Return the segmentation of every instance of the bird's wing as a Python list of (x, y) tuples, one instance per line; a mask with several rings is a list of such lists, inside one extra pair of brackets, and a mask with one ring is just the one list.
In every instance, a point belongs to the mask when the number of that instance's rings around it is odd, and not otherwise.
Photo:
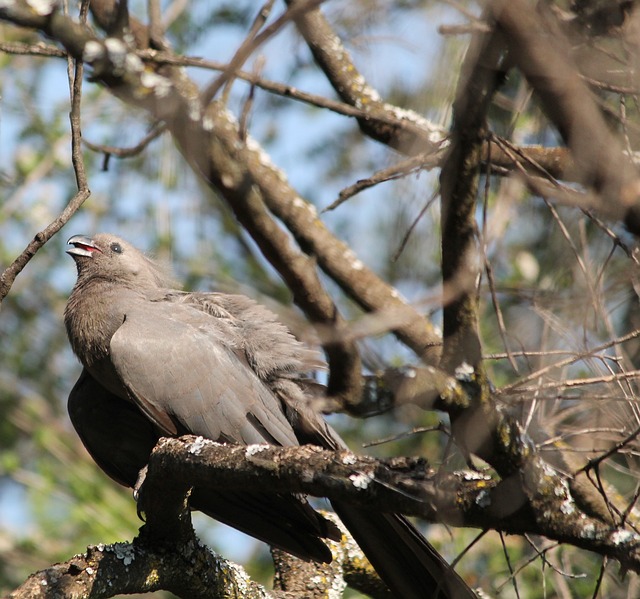
[(267, 380), (279, 375), (286, 375), (326, 369), (326, 364), (318, 351), (309, 348), (297, 340), (273, 312), (246, 296), (229, 294), (196, 292), (188, 293), (170, 291), (158, 297), (159, 301), (186, 304), (217, 320), (220, 326), (227, 327), (238, 338), (247, 361), (260, 379)]
[(101, 386), (84, 368), (69, 396), (68, 403), (68, 410), (72, 423), (84, 445), (92, 457), (105, 473), (122, 485), (133, 487), (140, 471), (148, 462), (149, 456), (159, 437), (157, 432), (151, 421), (147, 419), (133, 403), (122, 399)]
[(247, 444), (267, 442), (278, 445), (298, 445), (296, 437), (283, 412), (279, 401), (252, 371), (235, 346), (235, 341), (224, 329), (220, 329), (214, 319), (187, 306), (147, 302), (128, 311), (123, 323), (112, 337), (110, 345), (111, 361), (120, 379), (145, 414), (168, 435), (190, 433), (225, 442)]

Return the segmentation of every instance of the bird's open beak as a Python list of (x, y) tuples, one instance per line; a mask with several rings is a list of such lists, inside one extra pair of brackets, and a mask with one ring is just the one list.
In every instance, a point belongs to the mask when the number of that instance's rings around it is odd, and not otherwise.
[(74, 247), (67, 250), (67, 253), (73, 256), (93, 257), (93, 253), (101, 251), (90, 237), (82, 235), (75, 235), (70, 238), (67, 243), (74, 246)]

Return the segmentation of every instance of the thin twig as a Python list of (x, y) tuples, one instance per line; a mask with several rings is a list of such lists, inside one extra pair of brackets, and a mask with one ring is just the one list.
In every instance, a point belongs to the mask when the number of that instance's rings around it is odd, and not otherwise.
[(322, 214), (333, 210), (358, 193), (386, 181), (399, 179), (423, 170), (430, 170), (438, 166), (441, 158), (441, 153), (425, 152), (413, 157), (376, 172), (370, 177), (362, 179), (340, 191), (338, 199), (322, 210)]
[[(74, 61), (69, 57), (69, 81), (71, 101), (70, 119), (71, 133), (72, 160), (78, 191), (65, 207), (59, 216), (41, 231), (37, 233), (23, 251), (3, 272), (0, 276), (0, 303), (6, 297), (19, 273), (23, 270), (36, 253), (65, 225), (90, 195), (81, 149), (81, 129), (80, 114), (83, 71), (83, 65), (81, 61)], [(82, 5), (83, 11), (89, 2), (85, 0)]]
[[(308, 0), (303, 3), (299, 3), (289, 8), (269, 26), (263, 29), (261, 33), (250, 34), (240, 46), (226, 68), (217, 79), (210, 84), (201, 94), (202, 104), (208, 104), (215, 96), (219, 90), (235, 73), (255, 50), (277, 33), (282, 27), (305, 12), (313, 10), (326, 0)], [(268, 1), (254, 22), (254, 26), (262, 24), (261, 13), (267, 9), (267, 17), (272, 2)]]
[(505, 543), (504, 536), (502, 533), (499, 533), (499, 537), (500, 539), (504, 557), (508, 567), (510, 575), (509, 577), (512, 582), (513, 587), (517, 598), (519, 599), (520, 595), (517, 582), (511, 562), (508, 550)]
[(450, 432), (442, 421), (437, 426), (429, 427), (417, 427), (410, 430), (378, 439), (373, 440), (362, 444), (363, 448), (373, 447), (408, 438), (414, 435), (432, 432), (440, 432), (450, 436)]
[[(502, 387), (495, 392), (496, 396), (507, 393), (519, 388), (522, 385), (539, 377), (554, 369), (561, 368), (569, 365), (582, 359), (590, 357), (597, 353), (636, 338), (640, 335), (640, 330), (636, 330), (619, 338), (609, 341), (584, 352), (575, 353), (568, 358), (557, 363), (546, 366), (524, 377), (518, 381)], [(536, 355), (529, 352), (526, 355)]]
[[(255, 39), (261, 29), (271, 13), (273, 6), (275, 0), (267, 0), (256, 16), (245, 39), (235, 53), (228, 67), (213, 84), (214, 85), (222, 80), (225, 86), (223, 101), (226, 105), (233, 82), (236, 78), (234, 72), (238, 70), (243, 64), (236, 64), (235, 69), (231, 66), (237, 58), (241, 61), (241, 56)], [(252, 95), (255, 86), (252, 84), (249, 94)], [(218, 90), (212, 90), (212, 99)], [(253, 71), (260, 71), (254, 68)], [(226, 81), (223, 80), (227, 77)]]
[(619, 452), (620, 450), (633, 441), (640, 435), (640, 427), (638, 427), (629, 435), (626, 438), (615, 445), (605, 453), (592, 459), (575, 473), (576, 474), (583, 471), (587, 472), (591, 470), (597, 471), (598, 466), (604, 461), (613, 455)]
[(128, 158), (136, 156), (142, 152), (150, 143), (166, 131), (166, 125), (162, 123), (155, 125), (153, 129), (147, 133), (143, 139), (134, 146), (124, 148), (113, 146), (98, 144), (83, 139), (84, 144), (93, 151), (120, 158)]
[(418, 214), (405, 233), (398, 248), (391, 258), (391, 262), (394, 263), (397, 261), (404, 250), (410, 238), (418, 223), (422, 218), (426, 212), (432, 205), (439, 194), (439, 190), (437, 188), (432, 194)]
[[(532, 392), (538, 390), (556, 389), (562, 387), (567, 387), (572, 388), (598, 384), (602, 384), (621, 381), (620, 380), (640, 378), (640, 370), (632, 370), (632, 371), (616, 373), (611, 375), (578, 379), (572, 379), (559, 382), (542, 383), (534, 387), (523, 387), (517, 386), (517, 392), (520, 393)], [(499, 393), (504, 393), (504, 387)]]
[(147, 6), (149, 23), (149, 37), (151, 44), (155, 47), (162, 47), (165, 45), (164, 40), (164, 33), (161, 9), (159, 0), (148, 0)]
[[(241, 140), (246, 141), (247, 135), (247, 125), (250, 113), (253, 106), (255, 95), (255, 83), (250, 86), (249, 92), (243, 106), (239, 122), (239, 135)], [(254, 66), (256, 76), (258, 76), (264, 65), (264, 61), (263, 57), (259, 57)]]
[[(519, 373), (519, 368), (510, 348), (507, 337), (507, 332), (502, 311), (498, 297), (493, 270), (488, 254), (487, 229), (487, 216), (489, 201), (490, 181), (490, 177), (486, 176), (484, 183), (484, 192), (482, 212), (482, 242), (480, 245), (484, 260), (485, 271), (487, 276), (487, 280), (497, 321), (499, 333), (509, 361), (515, 373)], [(488, 144), (487, 164), (490, 170), (492, 162), (491, 149), (491, 144)]]
[(28, 44), (20, 42), (14, 42), (0, 41), (0, 52), (4, 52), (8, 54), (21, 55), (27, 55), (53, 57), (58, 57), (63, 58), (67, 57), (67, 52), (54, 46), (39, 42), (35, 44)]
[(491, 27), (486, 23), (479, 22), (475, 23), (460, 25), (440, 25), (437, 32), (441, 35), (458, 35), (465, 34), (488, 33), (491, 31)]

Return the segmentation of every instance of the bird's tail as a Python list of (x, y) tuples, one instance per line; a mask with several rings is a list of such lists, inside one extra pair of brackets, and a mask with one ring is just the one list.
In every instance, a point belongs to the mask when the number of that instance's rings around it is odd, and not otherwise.
[(395, 596), (401, 599), (477, 599), (476, 595), (462, 579), (406, 518), (395, 514), (372, 513), (357, 507), (333, 501), (333, 507), (377, 572)]

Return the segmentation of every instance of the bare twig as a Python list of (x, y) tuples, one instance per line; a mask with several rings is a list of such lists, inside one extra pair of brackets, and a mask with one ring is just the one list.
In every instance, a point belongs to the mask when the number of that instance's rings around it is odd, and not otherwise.
[(209, 103), (216, 95), (218, 91), (235, 73), (255, 50), (267, 41), (284, 26), (306, 12), (313, 10), (326, 0), (309, 0), (297, 3), (294, 7), (290, 7), (279, 17), (275, 21), (258, 33), (259, 29), (266, 20), (270, 12), (274, 0), (268, 0), (257, 16), (247, 37), (238, 49), (221, 75), (202, 92), (201, 97), (204, 104)]
[(491, 31), (489, 24), (478, 22), (464, 25), (442, 25), (438, 27), (438, 33), (442, 35), (458, 35), (480, 33), (487, 33)]
[[(540, 383), (534, 386), (522, 386), (523, 382), (521, 380), (515, 387), (509, 385), (509, 393), (513, 393), (515, 389), (519, 393), (526, 393), (536, 391), (542, 391), (552, 389), (565, 388), (574, 388), (615, 382), (632, 379), (640, 379), (640, 370), (630, 370), (632, 371), (621, 372), (608, 375), (578, 379), (567, 379), (560, 381), (554, 381), (546, 383)], [(506, 393), (504, 387), (499, 390), (501, 395)], [(553, 369), (558, 365), (552, 365)]]
[[(248, 130), (248, 122), (250, 113), (253, 106), (255, 95), (255, 89), (256, 87), (253, 83), (250, 87), (249, 92), (245, 101), (243, 107), (239, 122), (239, 135), (242, 140), (246, 142)], [(254, 71), (258, 76), (265, 62), (259, 57), (254, 66)]]
[[(591, 187), (599, 197), (599, 210), (624, 221), (632, 232), (640, 233), (640, 226), (637, 177), (629, 160), (623, 155), (621, 142), (609, 129), (589, 87), (578, 75), (578, 69), (571, 59), (570, 45), (550, 11), (539, 13), (523, 0), (493, 0), (491, 7), (499, 29), (504, 35), (514, 61), (528, 80), (541, 102), (547, 115), (554, 124), (570, 149), (576, 166), (575, 176)], [(540, 43), (540, 39), (546, 39), (549, 43)]]
[(360, 179), (354, 184), (340, 191), (338, 199), (322, 210), (322, 214), (333, 210), (358, 193), (386, 181), (396, 180), (424, 170), (430, 170), (438, 166), (442, 157), (444, 152), (439, 152), (429, 152), (423, 153), (400, 162), (390, 167), (378, 171), (366, 179)]
[[(244, 52), (249, 52), (249, 47), (254, 41), (256, 37), (271, 13), (273, 6), (275, 0), (267, 0), (263, 5), (256, 16), (244, 40), (241, 45), (236, 51), (229, 64), (219, 77), (205, 90), (205, 94), (209, 92), (210, 98), (203, 100), (206, 102), (213, 98), (221, 85), (225, 85), (224, 97), (223, 102), (227, 103), (232, 84), (235, 78), (234, 71), (239, 70), (243, 63), (242, 56)], [(252, 96), (255, 85), (251, 84), (250, 93)], [(260, 69), (254, 66), (253, 71), (259, 73)], [(234, 69), (234, 61), (238, 61)]]
[(67, 54), (65, 51), (53, 46), (40, 42), (33, 44), (28, 44), (21, 42), (12, 42), (0, 41), (0, 51), (8, 54), (41, 56), (65, 58)]
[(103, 153), (107, 155), (112, 155), (118, 158), (130, 158), (138, 155), (154, 140), (166, 131), (166, 125), (162, 124), (157, 124), (136, 145), (124, 148), (93, 143), (83, 138), (83, 142), (86, 146), (93, 151)]
[(150, 41), (153, 47), (160, 48), (165, 47), (161, 8), (159, 0), (148, 0), (147, 5), (149, 24), (149, 35)]
[(397, 249), (391, 257), (391, 262), (396, 262), (399, 258), (404, 250), (411, 236), (417, 225), (429, 208), (430, 208), (437, 198), (439, 194), (439, 190), (435, 190), (422, 208), (416, 216), (405, 233)]
[[(584, 352), (572, 352), (571, 356), (559, 362), (546, 366), (535, 371), (515, 382), (503, 386), (494, 392), (499, 395), (510, 393), (517, 389), (519, 389), (528, 382), (534, 380), (555, 369), (562, 368), (578, 361), (615, 346), (640, 337), (640, 330), (635, 330), (621, 337), (609, 341)], [(541, 355), (547, 355), (546, 351), (545, 353)]]
[(34, 238), (17, 258), (3, 272), (0, 276), (0, 304), (10, 290), (17, 276), (26, 266), (33, 257), (70, 219), (90, 195), (82, 156), (81, 147), (80, 113), (82, 86), (83, 66), (81, 61), (74, 61), (69, 57), (69, 80), (71, 100), (70, 122), (71, 132), (72, 160), (78, 191), (63, 210), (59, 216), (41, 231), (36, 234)]

